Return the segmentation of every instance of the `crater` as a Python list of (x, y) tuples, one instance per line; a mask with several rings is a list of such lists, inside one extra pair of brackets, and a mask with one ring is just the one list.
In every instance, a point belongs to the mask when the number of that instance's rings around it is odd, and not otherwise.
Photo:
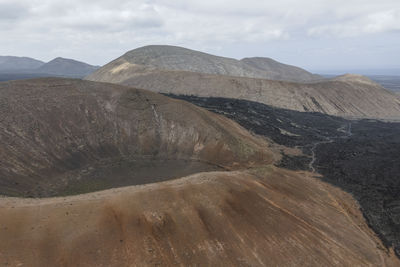
[(135, 159), (123, 158), (117, 159), (103, 159), (86, 166), (79, 168), (70, 170), (53, 177), (41, 177), (40, 182), (36, 182), (34, 185), (26, 186), (19, 188), (19, 183), (15, 184), (15, 188), (16, 196), (32, 197), (40, 197), (63, 196), (82, 194), (97, 191), (114, 188), (135, 185), (139, 185), (160, 182), (187, 176), (198, 172), (223, 171), (223, 168), (215, 165), (200, 161), (180, 159), (153, 159), (139, 158)]
[(232, 121), (206, 111), (191, 104), (146, 91), (115, 85), (69, 79), (37, 79), (31, 80), (0, 83), (0, 195), (20, 197), (45, 197), (62, 196), (86, 193), (117, 187), (153, 183), (186, 176), (194, 173), (236, 169), (256, 164), (272, 163), (274, 155), (265, 148), (265, 141), (252, 136)]

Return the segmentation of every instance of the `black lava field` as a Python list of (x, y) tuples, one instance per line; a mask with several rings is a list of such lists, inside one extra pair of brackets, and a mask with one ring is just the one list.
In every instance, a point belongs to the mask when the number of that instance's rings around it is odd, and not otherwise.
[(318, 113), (305, 113), (277, 108), (254, 102), (234, 99), (168, 95), (168, 96), (188, 101), (199, 106), (232, 119), (253, 133), (267, 137), (277, 143), (283, 145), (302, 149), (304, 156), (294, 156), (284, 155), (279, 166), (295, 170), (304, 170), (315, 171), (323, 175), (321, 179), (339, 187), (352, 194), (359, 203), (366, 219), (370, 226), (380, 237), (387, 247), (393, 246), (398, 257), (400, 257), (400, 123), (394, 123), (371, 120), (348, 120)]

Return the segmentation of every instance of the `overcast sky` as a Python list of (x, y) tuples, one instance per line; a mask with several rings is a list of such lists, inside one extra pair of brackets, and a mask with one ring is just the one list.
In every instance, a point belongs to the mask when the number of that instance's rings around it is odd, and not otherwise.
[(310, 70), (400, 68), (400, 0), (276, 0), (272, 1), (252, 0), (113, 0), (0, 0), (0, 55), (28, 56), (47, 61), (58, 56), (72, 58), (93, 64), (102, 65), (132, 49), (149, 44), (165, 44), (176, 45), (224, 56), (238, 58), (256, 56), (271, 57), (279, 61), (300, 66)]

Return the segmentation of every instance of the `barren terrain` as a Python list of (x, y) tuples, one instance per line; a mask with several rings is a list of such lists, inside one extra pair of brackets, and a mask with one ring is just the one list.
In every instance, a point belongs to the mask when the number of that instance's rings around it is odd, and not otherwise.
[(294, 67), (281, 64), (270, 59), (262, 58), (250, 58), (239, 61), (233, 59), (218, 57), (179, 47), (161, 46), (149, 46), (136, 49), (128, 52), (119, 58), (109, 63), (85, 78), (94, 81), (116, 83), (161, 93), (181, 95), (192, 95), (204, 97), (224, 97), (254, 101), (281, 108), (305, 112), (317, 112), (344, 117), (369, 118), (400, 119), (400, 98), (395, 94), (369, 79), (360, 75), (345, 75), (332, 79), (325, 79)]
[[(369, 228), (356, 203), (350, 195), (313, 177), (315, 173), (304, 171), (292, 171), (273, 166), (281, 161), (280, 150), (302, 153), (298, 148), (283, 145), (250, 133), (233, 121), (189, 103), (150, 92), (117, 85), (67, 79), (39, 79), (0, 83), (0, 186), (2, 196), (0, 200), (0, 266), (174, 266), (179, 265), (234, 266), (398, 266), (400, 262)], [(282, 127), (278, 132), (289, 137), (297, 136)]]
[(400, 97), (371, 81), (367, 81), (360, 76), (348, 76), (333, 80), (309, 83), (297, 83), (259, 79), (206, 74), (192, 72), (172, 71), (159, 71), (141, 72), (130, 68), (102, 76), (89, 76), (88, 79), (92, 79), (97, 81), (110, 82), (141, 88), (157, 92), (181, 95), (192, 95), (204, 97), (224, 97), (254, 101), (280, 108), (306, 112), (317, 112), (346, 117), (395, 118), (400, 119)]

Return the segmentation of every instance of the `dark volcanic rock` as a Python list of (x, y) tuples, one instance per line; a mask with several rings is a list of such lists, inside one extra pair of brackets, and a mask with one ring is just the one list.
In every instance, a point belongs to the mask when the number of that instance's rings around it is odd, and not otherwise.
[(397, 255), (400, 256), (400, 123), (387, 123), (376, 121), (371, 121), (364, 120), (352, 122), (352, 129), (353, 135), (347, 139), (338, 139), (333, 143), (320, 145), (317, 150), (317, 158), (316, 162), (319, 172), (324, 175), (323, 179), (352, 193), (359, 202), (363, 210), (365, 216), (370, 225), (380, 236), (386, 245), (394, 245)]

